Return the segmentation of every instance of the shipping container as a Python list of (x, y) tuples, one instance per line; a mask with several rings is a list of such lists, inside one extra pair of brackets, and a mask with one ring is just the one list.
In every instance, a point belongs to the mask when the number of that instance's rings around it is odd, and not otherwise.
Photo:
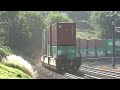
[(119, 57), (120, 57), (120, 39), (116, 39), (115, 42), (115, 46), (116, 56)]
[(80, 48), (80, 39), (76, 39), (76, 48)]
[(64, 55), (68, 58), (66, 59), (72, 60), (70, 59), (75, 59), (76, 57), (76, 47), (74, 46), (52, 46), (52, 53), (54, 58), (58, 58), (59, 55)]
[(88, 40), (88, 57), (95, 57), (96, 56), (95, 47), (96, 49), (95, 45), (95, 41), (97, 40)]
[(42, 33), (42, 53), (44, 56), (44, 30)]
[(47, 28), (47, 33), (48, 31), (47, 35), (48, 39), (48, 45), (47, 46), (48, 50), (47, 51), (48, 55), (46, 56), (53, 56), (51, 55), (52, 51), (52, 37), (51, 26)]
[(70, 61), (72, 58), (72, 60), (76, 59), (76, 47), (74, 46), (66, 46), (67, 51), (66, 49), (67, 53), (67, 57)]
[[(108, 56), (112, 56), (113, 52), (113, 40), (112, 39), (108, 39), (107, 42), (108, 48), (107, 46), (108, 52), (107, 50)], [(115, 56), (119, 57), (120, 55), (120, 39), (115, 39)]]
[(107, 44), (108, 48), (107, 46), (108, 52), (107, 50), (108, 56), (112, 56), (113, 52), (113, 40), (112, 39), (108, 39), (107, 42)]
[(81, 56), (82, 58), (86, 58), (87, 56), (87, 47), (88, 49), (87, 44), (87, 39), (81, 39), (79, 40), (80, 50)]
[(52, 26), (52, 45), (58, 45), (56, 46), (67, 45), (76, 45), (76, 23), (57, 23), (53, 25)]
[(103, 46), (104, 48), (105, 56), (108, 56), (108, 43), (107, 39), (104, 39), (103, 42), (104, 42)]
[(57, 23), (56, 23), (51, 26), (52, 32), (52, 45), (55, 45), (56, 47), (57, 43)]
[(53, 58), (57, 58), (57, 46), (52, 46), (52, 56)]
[(104, 40), (96, 40), (95, 44), (96, 48), (97, 57), (102, 57), (106, 55), (105, 50)]
[(47, 57), (47, 48), (48, 44), (47, 41), (48, 43), (47, 31), (46, 29), (44, 34), (45, 34), (44, 38), (45, 38), (44, 42), (45, 40), (45, 54)]
[(47, 58), (50, 54), (50, 39), (49, 41), (50, 37), (49, 39), (50, 35), (50, 29), (49, 31), (50, 27), (49, 27), (45, 30), (47, 30)]
[(43, 30), (42, 34), (42, 38), (43, 42), (42, 41), (43, 45), (42, 43), (43, 49), (43, 55), (47, 55), (47, 40), (46, 33), (47, 35), (46, 30)]
[(76, 39), (76, 57), (80, 57), (80, 39)]

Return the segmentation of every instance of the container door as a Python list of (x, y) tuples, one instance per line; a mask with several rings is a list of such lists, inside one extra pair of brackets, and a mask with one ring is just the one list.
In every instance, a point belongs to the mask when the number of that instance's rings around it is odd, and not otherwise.
[(66, 46), (67, 50), (67, 57), (69, 60), (73, 59), (71, 60), (76, 59), (76, 47), (74, 46)]
[(58, 37), (57, 41), (59, 46), (64, 45), (75, 45), (76, 43), (76, 28), (74, 23), (58, 23), (58, 28), (57, 33)]

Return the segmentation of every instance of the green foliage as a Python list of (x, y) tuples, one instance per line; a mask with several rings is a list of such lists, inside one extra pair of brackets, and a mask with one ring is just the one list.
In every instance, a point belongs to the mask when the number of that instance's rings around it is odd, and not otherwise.
[(6, 55), (5, 51), (3, 50), (5, 49), (0, 48), (0, 58), (7, 56)]
[(65, 14), (64, 13), (56, 12), (50, 12), (47, 17), (46, 19), (46, 23), (47, 21), (48, 25), (51, 25), (58, 22), (72, 22), (72, 19)]
[(80, 29), (85, 29), (94, 30), (94, 28), (90, 22), (86, 20), (80, 20), (82, 21), (78, 21), (76, 27), (80, 27)]
[(5, 41), (5, 37), (4, 36), (0, 36), (0, 46), (4, 45)]
[(89, 30), (82, 30), (85, 32), (81, 32), (81, 30), (77, 30), (76, 35), (77, 38), (84, 39), (99, 39), (100, 37), (100, 33), (102, 32), (98, 31), (92, 30), (87, 29)]
[[(41, 43), (42, 37), (41, 39), (42, 34), (42, 30), (46, 27), (46, 24), (42, 15), (41, 12), (37, 11), (3, 11), (5, 12), (0, 12), (0, 35), (4, 37), (0, 37), (0, 41), (2, 38), (3, 42), (2, 44), (9, 46), (13, 49), (17, 49), (22, 51), (25, 54), (29, 56), (32, 56), (32, 53), (39, 52), (40, 52), (40, 51), (42, 47)], [(1, 33), (2, 32), (4, 33)]]
[[(110, 11), (92, 11), (90, 17), (90, 21), (95, 28), (96, 29), (98, 29), (98, 27), (101, 31), (101, 35), (102, 33), (101, 38), (105, 38), (109, 39), (112, 38), (112, 30), (114, 29), (112, 24), (113, 18), (110, 16), (106, 16), (109, 15)], [(119, 13), (117, 13), (114, 15), (115, 19), (115, 26), (120, 26), (120, 18)], [(118, 34), (116, 37), (116, 38), (120, 38)]]
[(76, 22), (76, 27), (79, 29), (91, 29), (90, 23), (87, 22), (89, 18), (90, 14), (90, 11), (64, 11), (65, 14), (66, 12), (68, 16), (75, 22)]
[(0, 58), (2, 58), (8, 55), (11, 55), (13, 53), (11, 49), (9, 47), (3, 46), (1, 47), (0, 48)]
[(68, 12), (68, 16), (70, 16), (73, 20), (74, 21), (87, 20), (88, 20), (89, 16), (89, 11), (70, 11), (72, 12)]

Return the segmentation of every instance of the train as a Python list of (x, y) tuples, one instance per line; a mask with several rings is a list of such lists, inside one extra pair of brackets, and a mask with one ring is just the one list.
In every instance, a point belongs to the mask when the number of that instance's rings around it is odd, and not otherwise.
[[(59, 22), (49, 26), (47, 29), (43, 30), (42, 35), (42, 54), (41, 61), (42, 65), (61, 71), (74, 71), (74, 72), (78, 71), (81, 65), (81, 59), (86, 58), (91, 58), (107, 57), (111, 57), (113, 52), (113, 40), (111, 39), (89, 39), (91, 40), (85, 39), (80, 39), (76, 38), (76, 23), (63, 22)], [(120, 39), (115, 39), (115, 56), (118, 57), (120, 56)]]
[(78, 71), (81, 65), (81, 57), (80, 53), (77, 49), (76, 44), (77, 46), (76, 41), (76, 23), (74, 22), (68, 23), (70, 22), (60, 22), (56, 23), (52, 25), (50, 25), (47, 29), (43, 30), (42, 35), (42, 54), (41, 61), (42, 65), (47, 66), (47, 67), (55, 69), (59, 71)]
[[(113, 53), (113, 40), (111, 39), (88, 39), (90, 40), (86, 39), (78, 39), (77, 44), (78, 49), (79, 47), (78, 51), (79, 49), (81, 56), (81, 58), (93, 58), (108, 57), (112, 57)], [(115, 42), (115, 49), (114, 47), (115, 51), (115, 55), (116, 57), (120, 57), (120, 39), (116, 39)]]

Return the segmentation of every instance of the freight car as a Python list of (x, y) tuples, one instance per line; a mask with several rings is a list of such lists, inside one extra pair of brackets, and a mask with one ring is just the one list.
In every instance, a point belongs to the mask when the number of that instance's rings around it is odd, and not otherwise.
[(42, 65), (55, 69), (59, 70), (60, 71), (77, 71), (81, 65), (81, 59), (80, 55), (81, 57), (79, 50), (77, 50), (78, 48), (76, 46), (76, 23), (58, 22), (60, 23), (56, 23), (52, 25), (45, 30), (43, 31), (42, 35), (43, 39), (41, 40), (43, 40), (42, 44), (43, 50), (42, 49), (43, 55), (41, 59)]
[[(103, 57), (112, 57), (113, 47), (113, 40), (111, 39), (89, 39), (91, 40), (83, 39), (78, 39), (77, 42), (78, 46), (77, 44), (80, 54), (81, 52), (81, 58), (95, 58), (98, 57), (96, 58)], [(115, 42), (115, 55), (116, 57), (120, 57), (120, 39), (116, 39)]]

